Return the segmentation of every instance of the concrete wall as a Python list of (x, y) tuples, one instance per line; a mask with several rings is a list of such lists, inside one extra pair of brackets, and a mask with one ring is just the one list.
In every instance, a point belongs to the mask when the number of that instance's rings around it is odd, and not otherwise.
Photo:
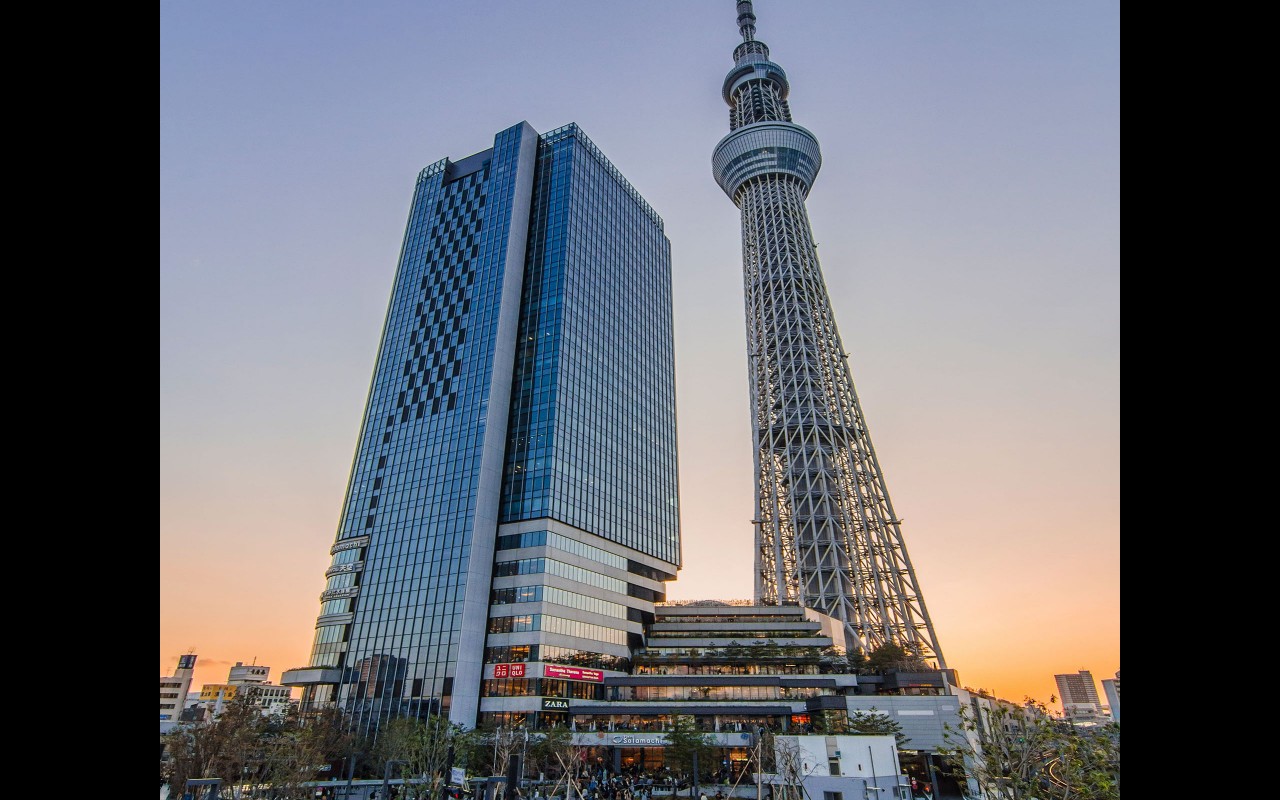
[(943, 740), (944, 725), (959, 730), (960, 726), (959, 711), (962, 699), (955, 696), (851, 696), (846, 698), (850, 715), (857, 711), (882, 713), (902, 725), (902, 731), (909, 741), (903, 745), (904, 749), (918, 750), (934, 752), (946, 744)]

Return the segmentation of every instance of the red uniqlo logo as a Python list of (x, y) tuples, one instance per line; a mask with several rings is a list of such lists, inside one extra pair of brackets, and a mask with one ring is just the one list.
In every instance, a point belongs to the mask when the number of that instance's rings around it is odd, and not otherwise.
[(509, 665), (503, 664), (499, 664), (494, 666), (493, 674), (494, 678), (505, 678), (509, 676)]
[(522, 663), (510, 664), (510, 673), (511, 677), (525, 677), (525, 669), (526, 665)]

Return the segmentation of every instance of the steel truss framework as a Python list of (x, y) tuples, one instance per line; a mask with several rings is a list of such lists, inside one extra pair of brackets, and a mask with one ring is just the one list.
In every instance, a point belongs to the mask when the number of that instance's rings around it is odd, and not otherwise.
[(909, 655), (945, 665), (863, 417), (819, 263), (804, 200), (821, 163), (813, 135), (791, 122), (786, 74), (768, 59), (768, 47), (754, 39), (754, 18), (750, 1), (737, 2), (743, 42), (735, 51), (735, 67), (726, 78), (724, 96), (730, 106), (731, 133), (719, 144), (713, 162), (717, 179), (741, 211), (747, 332), (756, 466), (755, 599), (768, 604), (797, 601), (843, 621), (850, 644), (868, 652), (885, 643), (898, 643)]

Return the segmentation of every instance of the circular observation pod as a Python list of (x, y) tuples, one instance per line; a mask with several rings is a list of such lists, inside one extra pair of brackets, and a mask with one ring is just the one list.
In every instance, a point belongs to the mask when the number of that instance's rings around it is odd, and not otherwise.
[(734, 106), (733, 96), (738, 87), (744, 83), (755, 80), (767, 80), (774, 83), (780, 99), (785, 100), (789, 94), (789, 83), (785, 71), (780, 65), (767, 60), (767, 57), (752, 53), (747, 53), (740, 57), (744, 60), (727, 74), (722, 85), (722, 97), (729, 106)]
[(745, 182), (760, 175), (787, 174), (801, 180), (806, 197), (821, 167), (821, 153), (816, 137), (806, 129), (793, 123), (781, 122), (762, 122), (745, 126), (725, 136), (717, 145), (713, 153), (713, 174), (720, 187), (736, 204), (738, 191)]

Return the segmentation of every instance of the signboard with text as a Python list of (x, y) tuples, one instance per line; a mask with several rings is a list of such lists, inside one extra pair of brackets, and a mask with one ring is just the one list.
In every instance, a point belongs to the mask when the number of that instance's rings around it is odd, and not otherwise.
[[(670, 744), (665, 733), (617, 732), (573, 732), (572, 743), (579, 748), (612, 746), (617, 747), (664, 747)], [(747, 732), (720, 732), (703, 734), (707, 743), (714, 747), (744, 748), (751, 745), (751, 734)]]
[(523, 678), (526, 674), (526, 665), (523, 663), (513, 663), (511, 664), (495, 664), (493, 670), (493, 678)]
[(560, 698), (549, 698), (543, 697), (541, 703), (541, 709), (544, 711), (569, 711), (569, 700)]
[(575, 681), (594, 682), (603, 682), (604, 676), (601, 670), (572, 667), (567, 667), (549, 664), (544, 664), (544, 677)]

